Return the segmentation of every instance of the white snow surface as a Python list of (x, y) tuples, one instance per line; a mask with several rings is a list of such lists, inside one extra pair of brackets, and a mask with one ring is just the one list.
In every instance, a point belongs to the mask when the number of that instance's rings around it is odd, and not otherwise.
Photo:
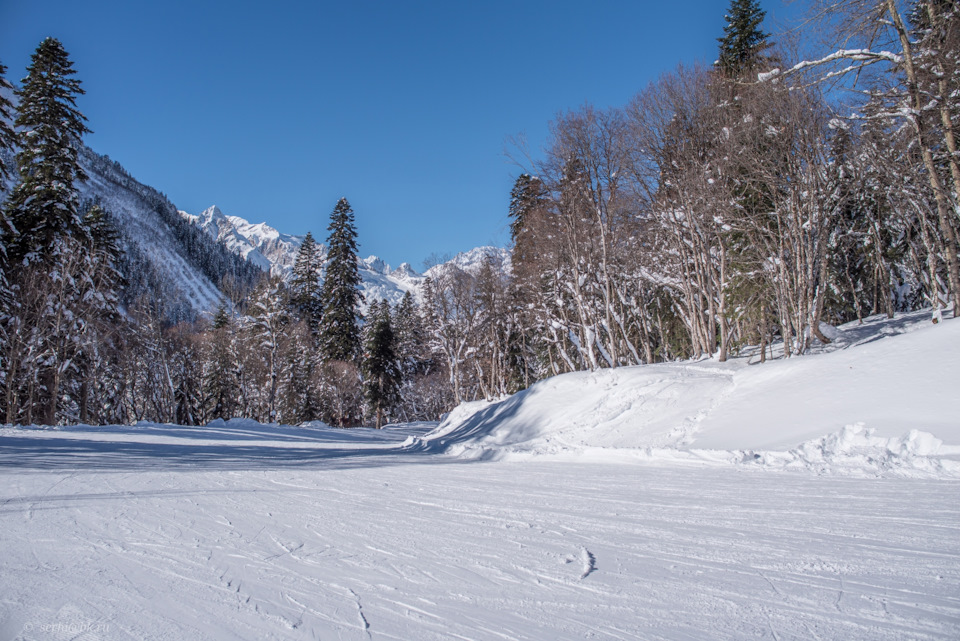
[(437, 423), (340, 430), (318, 423), (296, 428), (236, 419), (197, 428), (143, 423), (130, 426), (0, 427), (0, 639), (700, 639), (960, 639), (960, 518), (957, 423), (952, 417), (960, 320), (930, 327), (929, 312), (838, 328), (835, 341), (813, 355), (755, 365), (756, 356), (723, 363), (708, 360), (556, 377), (501, 402), (465, 404)]
[(889, 319), (877, 317), (827, 330), (835, 339), (806, 356), (759, 363), (758, 356), (736, 358), (723, 363), (713, 360), (662, 364), (569, 374), (550, 378), (498, 403), (476, 403), (459, 408), (425, 439), (423, 446), (464, 457), (485, 459), (528, 458), (624, 460), (629, 459), (716, 463), (726, 462), (831, 473), (885, 474), (960, 478), (960, 421), (952, 409), (957, 397), (956, 363), (960, 361), (960, 321), (948, 320), (934, 326), (928, 310)]

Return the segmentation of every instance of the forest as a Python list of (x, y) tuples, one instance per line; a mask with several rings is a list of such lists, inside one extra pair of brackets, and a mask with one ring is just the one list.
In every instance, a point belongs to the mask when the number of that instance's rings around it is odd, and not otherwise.
[[(0, 176), (13, 179), (0, 215), (0, 422), (28, 424), (168, 422), (191, 426), (236, 417), (291, 424), (319, 421), (342, 427), (435, 419), (462, 402), (497, 398), (566, 372), (700, 358), (728, 359), (751, 347), (765, 360), (779, 342), (786, 357), (800, 357), (816, 342), (830, 342), (823, 328), (875, 315), (930, 308), (932, 323), (956, 312), (960, 286), (960, 162), (955, 129), (960, 111), (960, 9), (953, 0), (811, 0), (805, 21), (776, 36), (765, 31), (765, 14), (755, 0), (730, 0), (714, 63), (669, 71), (619, 108), (584, 107), (557, 115), (545, 150), (525, 154), (509, 200), (510, 266), (491, 258), (474, 271), (447, 264), (397, 306), (361, 299), (353, 209), (345, 198), (331, 212), (325, 262), (309, 234), (288, 281), (243, 269), (234, 257), (204, 261), (205, 273), (225, 291), (223, 302), (208, 317), (188, 318), (165, 309), (121, 245), (110, 212), (78, 197), (75, 184), (86, 180), (77, 158), (87, 123), (74, 102), (83, 91), (62, 44), (50, 37), (38, 46), (14, 104), (0, 95), (0, 152)], [(183, 231), (183, 240), (199, 247), (199, 233)]]

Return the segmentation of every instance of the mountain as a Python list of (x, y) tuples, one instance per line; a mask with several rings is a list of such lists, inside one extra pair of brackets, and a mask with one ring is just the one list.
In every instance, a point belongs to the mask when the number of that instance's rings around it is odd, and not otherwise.
[(213, 310), (224, 297), (220, 287), (226, 279), (242, 286), (251, 286), (261, 275), (255, 263), (249, 262), (225, 244), (217, 242), (180, 216), (177, 209), (165, 195), (133, 178), (120, 164), (85, 147), (81, 149), (80, 162), (89, 179), (77, 186), (82, 201), (97, 202), (111, 215), (120, 234), (126, 262), (123, 270), (129, 283), (125, 298), (128, 303), (141, 296), (149, 299), (167, 317), (173, 319), (189, 318)]
[[(266, 271), (285, 277), (289, 276), (303, 240), (302, 236), (282, 233), (265, 223), (252, 223), (240, 217), (226, 215), (215, 205), (196, 215), (181, 211), (161, 192), (136, 180), (117, 162), (83, 145), (80, 150), (80, 163), (89, 180), (77, 185), (82, 202), (97, 202), (110, 214), (121, 236), (121, 246), (125, 253), (125, 263), (122, 268), (128, 282), (124, 303), (128, 305), (141, 298), (151, 301), (166, 318), (176, 320), (192, 318), (200, 314), (212, 312), (225, 296), (221, 287), (226, 279), (240, 285), (251, 285)], [(407, 262), (394, 269), (375, 255), (359, 260), (365, 301), (386, 300), (395, 306), (408, 291), (418, 297), (425, 279), (453, 267), (475, 273), (487, 256), (492, 256), (509, 271), (509, 253), (501, 247), (478, 247), (418, 274)], [(13, 186), (13, 179), (0, 184), (0, 202)], [(15, 159), (12, 153), (4, 153), (4, 163), (15, 170)], [(17, 97), (6, 89), (3, 94), (14, 103)], [(326, 258), (326, 245), (319, 244), (322, 256)]]
[[(252, 285), (262, 274), (254, 260), (248, 261), (225, 243), (219, 243), (180, 216), (177, 209), (163, 193), (136, 180), (117, 162), (83, 145), (79, 151), (79, 163), (89, 179), (76, 185), (83, 206), (97, 202), (108, 212), (120, 236), (120, 245), (125, 254), (121, 268), (128, 282), (121, 301), (128, 306), (140, 299), (147, 300), (160, 314), (171, 320), (188, 319), (213, 310), (223, 297), (220, 286), (226, 280), (242, 285)], [(14, 180), (0, 182), (0, 203), (14, 186)], [(15, 175), (16, 165), (13, 153), (5, 152), (4, 161)], [(16, 95), (5, 89), (4, 96), (16, 104)]]
[[(282, 233), (265, 223), (254, 224), (240, 217), (226, 215), (216, 206), (212, 206), (195, 215), (180, 210), (180, 216), (247, 261), (261, 269), (283, 277), (289, 277), (304, 237)], [(509, 252), (501, 248), (487, 246), (473, 249), (432, 267), (421, 274), (405, 262), (395, 269), (375, 255), (359, 259), (362, 290), (367, 303), (377, 300), (385, 300), (396, 306), (408, 291), (419, 297), (421, 288), (427, 277), (436, 277), (442, 270), (454, 267), (475, 274), (487, 256), (493, 256), (505, 269), (509, 269)], [(318, 243), (321, 256), (325, 261), (327, 251), (326, 244)]]

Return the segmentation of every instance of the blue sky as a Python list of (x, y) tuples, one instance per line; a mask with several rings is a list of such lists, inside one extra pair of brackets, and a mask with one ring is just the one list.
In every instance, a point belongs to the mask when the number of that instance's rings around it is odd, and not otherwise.
[[(713, 61), (728, 0), (689, 0), (677, 3), (646, 0), (425, 2), (306, 1), (244, 2), (97, 0), (0, 0), (0, 58), (11, 81), (22, 78), (32, 52), (47, 35), (62, 40), (88, 93), (77, 102), (94, 132), (85, 141), (95, 150), (121, 162), (133, 176), (165, 193), (179, 208), (194, 214), (215, 203), (226, 213), (269, 224), (285, 232), (326, 238), (329, 215), (339, 197), (348, 197), (356, 213), (361, 255), (377, 254), (395, 266), (406, 260), (419, 270), (427, 256), (451, 254), (484, 244), (506, 245), (508, 192), (521, 169), (505, 156), (511, 137), (525, 136), (535, 156), (546, 142), (549, 121), (557, 114), (590, 103), (599, 107), (620, 106), (648, 83), (681, 62)], [(785, 15), (779, 0), (764, 0), (769, 19)]]

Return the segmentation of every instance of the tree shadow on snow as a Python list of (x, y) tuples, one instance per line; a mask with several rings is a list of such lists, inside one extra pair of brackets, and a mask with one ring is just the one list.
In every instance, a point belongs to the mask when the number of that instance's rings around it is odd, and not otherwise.
[[(262, 426), (233, 430), (229, 425), (195, 428), (163, 425), (159, 426), (111, 426), (106, 428), (79, 426), (64, 429), (70, 436), (60, 436), (57, 431), (23, 429), (0, 436), (0, 469), (151, 471), (176, 470), (212, 470), (235, 471), (295, 468), (340, 469), (418, 463), (453, 463), (453, 458), (430, 456), (437, 451), (404, 443), (409, 430), (338, 430), (331, 428), (316, 430)], [(427, 429), (421, 428), (412, 432), (426, 433)]]

